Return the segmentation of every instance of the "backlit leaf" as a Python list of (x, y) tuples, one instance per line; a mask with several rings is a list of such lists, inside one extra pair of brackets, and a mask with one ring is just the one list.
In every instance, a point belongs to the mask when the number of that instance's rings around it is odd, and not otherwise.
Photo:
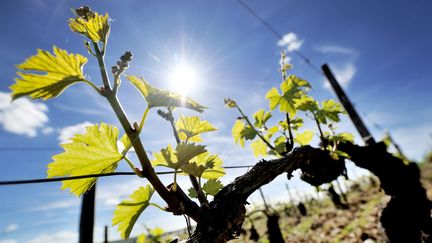
[(128, 238), (134, 225), (141, 214), (149, 205), (149, 202), (155, 190), (149, 185), (145, 187), (140, 187), (138, 190), (134, 191), (129, 200), (125, 200), (118, 204), (114, 212), (112, 222), (112, 226), (118, 225), (118, 229), (123, 239)]
[(183, 172), (197, 177), (201, 177), (207, 179), (219, 178), (225, 175), (225, 171), (223, 167), (222, 168), (223, 162), (217, 155), (212, 155), (208, 152), (206, 152), (196, 156), (190, 160), (188, 164), (183, 165), (181, 168)]
[(83, 35), (90, 39), (93, 42), (106, 42), (110, 31), (109, 18), (108, 14), (100, 15), (96, 12), (94, 12), (89, 9), (85, 7), (82, 7), (76, 11), (76, 18), (69, 18), (69, 26), (72, 31)]
[(198, 155), (206, 152), (205, 146), (192, 144), (181, 143), (177, 145), (175, 151), (170, 144), (167, 148), (161, 149), (161, 152), (157, 152), (153, 153), (154, 158), (151, 162), (153, 166), (163, 166), (171, 168), (177, 170), (185, 164), (187, 163), (193, 158)]
[(244, 146), (244, 139), (242, 135), (242, 131), (244, 130), (245, 126), (243, 122), (241, 120), (237, 119), (232, 129), (232, 135), (235, 141), (235, 143), (240, 144), (243, 148)]
[(267, 145), (260, 139), (255, 139), (251, 144), (251, 148), (253, 152), (255, 157), (263, 156), (263, 157), (267, 155)]
[(279, 104), (281, 97), (277, 89), (273, 87), (273, 88), (268, 91), (265, 97), (265, 98), (269, 100), (269, 106), (270, 110), (274, 110)]
[[(95, 174), (110, 173), (114, 171), (122, 157), (117, 148), (118, 128), (102, 123), (100, 126), (96, 125), (90, 126), (86, 128), (86, 133), (81, 135), (78, 134), (71, 138), (71, 143), (61, 144), (65, 152), (53, 156), (53, 162), (48, 165), (48, 177), (65, 176), (77, 176), (91, 174)], [(86, 178), (84, 179), (63, 181), (62, 189), (70, 188), (71, 193), (79, 196), (91, 188), (96, 181), (96, 178)]]
[(146, 100), (149, 108), (158, 107), (182, 107), (194, 110), (198, 112), (203, 112), (206, 107), (189, 98), (173, 92), (165, 90), (161, 90), (151, 85), (146, 81), (142, 78), (134, 76), (126, 76), (127, 79), (139, 90)]
[(181, 168), (182, 172), (187, 173), (185, 174), (191, 175), (197, 177), (201, 177), (203, 173), (207, 168), (205, 165), (197, 165), (199, 164), (192, 162), (188, 162), (190, 163), (184, 164)]
[(210, 179), (204, 184), (202, 188), (204, 192), (208, 194), (209, 195), (215, 196), (223, 187), (223, 185), (219, 180), (215, 179)]
[(12, 98), (15, 99), (24, 96), (29, 96), (34, 99), (43, 99), (45, 100), (56, 97), (65, 89), (70, 85), (85, 80), (82, 70), (83, 65), (87, 62), (87, 58), (78, 54), (70, 54), (66, 51), (54, 46), (52, 54), (47, 51), (38, 49), (37, 54), (26, 59), (24, 63), (17, 65), (19, 77), (15, 79), (16, 83), (10, 86), (12, 93)]
[(140, 234), (137, 238), (136, 243), (146, 243), (147, 235), (143, 233), (144, 234)]
[(253, 116), (255, 120), (255, 121), (254, 125), (259, 128), (262, 128), (265, 124), (271, 117), (271, 113), (270, 112), (266, 112), (264, 109), (260, 109), (260, 110), (256, 112)]
[(282, 154), (286, 149), (285, 145), (286, 141), (287, 140), (285, 136), (280, 136), (274, 140), (274, 146), (276, 150), (276, 151), (278, 154)]
[(257, 133), (255, 129), (252, 127), (248, 125), (246, 125), (243, 130), (242, 129), (241, 136), (246, 140), (252, 140), (256, 137)]
[(203, 140), (198, 136), (202, 133), (214, 131), (217, 129), (213, 127), (214, 126), (207, 121), (203, 120), (202, 120), (197, 116), (180, 116), (176, 124), (176, 128), (177, 128), (179, 134), (179, 138), (183, 141), (188, 140), (196, 142), (199, 142)]
[(318, 105), (316, 101), (311, 97), (306, 95), (303, 95), (303, 96), (296, 100), (295, 105), (297, 110), (298, 109), (303, 111), (307, 111), (314, 112), (317, 110), (318, 110)]
[(344, 113), (344, 111), (341, 105), (335, 101), (333, 100), (326, 100), (321, 103), (321, 107), (316, 111), (316, 117), (320, 123), (327, 124), (327, 121), (330, 120), (335, 122), (339, 122), (340, 120), (339, 115)]
[(297, 133), (294, 138), (294, 141), (301, 145), (306, 145), (310, 143), (313, 137), (314, 133), (312, 130), (307, 130), (302, 133)]

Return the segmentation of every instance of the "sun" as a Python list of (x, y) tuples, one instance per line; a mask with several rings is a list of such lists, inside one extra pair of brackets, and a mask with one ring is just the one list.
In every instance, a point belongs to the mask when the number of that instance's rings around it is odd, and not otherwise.
[(195, 89), (198, 84), (198, 74), (197, 69), (187, 64), (183, 63), (174, 67), (173, 70), (168, 73), (168, 78), (170, 86), (170, 89), (181, 94), (182, 95), (186, 95), (190, 93), (193, 89)]

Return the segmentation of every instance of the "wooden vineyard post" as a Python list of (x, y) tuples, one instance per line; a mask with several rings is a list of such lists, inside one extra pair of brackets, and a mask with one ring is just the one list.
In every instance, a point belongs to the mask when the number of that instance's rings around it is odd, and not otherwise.
[(363, 140), (367, 144), (374, 144), (375, 140), (374, 139), (367, 128), (351, 103), (348, 97), (340, 86), (338, 82), (327, 64), (322, 65), (322, 69), (329, 82), (349, 116)]
[(93, 243), (93, 234), (94, 222), (95, 200), (95, 196), (96, 184), (94, 184), (83, 196), (82, 203), (80, 219), (79, 232), (79, 243)]

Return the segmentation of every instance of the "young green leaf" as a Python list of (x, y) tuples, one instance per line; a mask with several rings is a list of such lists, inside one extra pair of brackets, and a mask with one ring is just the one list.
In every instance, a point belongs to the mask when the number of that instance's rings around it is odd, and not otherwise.
[(147, 103), (150, 108), (157, 107), (182, 107), (194, 110), (198, 112), (203, 112), (206, 107), (193, 100), (189, 98), (176, 93), (165, 90), (161, 90), (151, 85), (145, 80), (141, 78), (134, 76), (125, 76), (141, 93), (144, 97)]
[(219, 180), (215, 179), (210, 179), (204, 184), (202, 188), (204, 192), (205, 192), (209, 195), (215, 196), (223, 187), (223, 185)]
[(208, 152), (206, 152), (196, 156), (192, 159), (186, 164), (181, 167), (182, 172), (197, 177), (201, 177), (206, 179), (210, 179), (219, 178), (225, 175), (225, 171), (222, 166), (223, 162), (217, 155), (212, 155)]
[(221, 159), (216, 155), (209, 155), (211, 154), (207, 152), (202, 154), (195, 157), (192, 161), (193, 161), (198, 164), (204, 164), (208, 167), (203, 173), (201, 177), (207, 179), (216, 179), (221, 177), (225, 175), (225, 169), (222, 167), (223, 163), (222, 159)]
[(192, 162), (188, 162), (190, 163), (184, 164), (181, 168), (182, 172), (187, 173), (185, 174), (191, 175), (197, 177), (201, 177), (203, 173), (208, 167), (207, 167), (204, 165), (197, 165), (199, 164)]
[(188, 189), (188, 193), (189, 197), (194, 198), (198, 198), (198, 196), (195, 189), (192, 187)]
[(224, 102), (226, 107), (228, 108), (232, 108), (237, 107), (237, 105), (235, 101), (233, 99), (229, 98), (224, 98)]
[(149, 229), (149, 234), (150, 234), (155, 237), (157, 237), (162, 236), (165, 232), (162, 228), (158, 227), (156, 227), (154, 228), (150, 230)]
[(163, 166), (171, 168), (177, 170), (185, 164), (187, 163), (193, 158), (198, 155), (206, 152), (205, 146), (192, 144), (181, 143), (177, 145), (175, 152), (170, 144), (168, 147), (163, 149), (159, 152), (153, 153), (154, 158), (151, 162), (153, 166)]
[(260, 109), (260, 110), (256, 112), (253, 116), (255, 120), (254, 125), (255, 127), (262, 128), (265, 124), (271, 117), (271, 113), (270, 112), (266, 112), (264, 109)]
[(338, 142), (349, 142), (354, 143), (354, 136), (352, 134), (348, 133), (338, 133), (340, 134), (336, 134), (329, 137), (328, 140)]
[(141, 214), (149, 205), (149, 202), (155, 190), (149, 185), (145, 187), (140, 187), (138, 190), (134, 191), (129, 200), (125, 200), (118, 204), (114, 212), (112, 222), (112, 226), (118, 225), (118, 229), (123, 239), (128, 238), (134, 225)]
[(85, 36), (95, 43), (100, 41), (106, 43), (110, 31), (109, 18), (108, 14), (100, 15), (96, 12), (91, 11), (88, 7), (81, 7), (75, 11), (77, 17), (69, 19), (69, 26), (72, 31), (80, 34)]
[(279, 104), (281, 97), (277, 89), (278, 88), (273, 88), (268, 91), (265, 97), (265, 98), (269, 100), (269, 106), (270, 110), (274, 110)]
[[(48, 177), (65, 176), (77, 176), (89, 174), (93, 174), (110, 173), (114, 171), (122, 157), (117, 148), (118, 128), (102, 123), (100, 126), (96, 125), (90, 126), (86, 128), (86, 133), (82, 135), (77, 134), (70, 140), (73, 142), (60, 145), (64, 148), (65, 152), (53, 156), (53, 162), (48, 165)], [(71, 180), (63, 181), (62, 189), (69, 188), (74, 195), (80, 196), (93, 186), (97, 178), (84, 178), (86, 179)]]
[[(303, 126), (303, 120), (302, 118), (298, 118), (294, 117), (296, 118), (291, 118), (290, 121), (291, 129), (293, 130), (297, 130), (301, 127)], [(286, 120), (282, 121), (279, 121), (279, 125), (286, 131), (290, 129), (289, 128), (288, 124)]]
[(307, 130), (302, 133), (297, 133), (295, 137), (294, 136), (294, 141), (301, 145), (306, 145), (310, 143), (313, 137), (314, 133), (312, 130)]
[[(87, 62), (87, 58), (78, 54), (70, 54), (66, 51), (54, 46), (52, 54), (47, 51), (38, 49), (37, 54), (26, 59), (24, 63), (17, 65), (17, 68), (21, 70), (16, 73), (21, 77), (15, 79), (16, 83), (10, 86), (12, 93), (12, 98), (16, 99), (23, 96), (29, 96), (33, 99), (43, 99), (45, 100), (56, 97), (65, 89), (74, 83), (82, 81), (87, 82), (84, 77), (82, 70), (83, 65)], [(40, 74), (37, 72), (42, 72), (46, 74)]]
[(283, 154), (281, 153), (285, 152), (286, 148), (285, 144), (286, 140), (287, 140), (285, 136), (280, 136), (274, 140), (274, 146), (276, 150), (276, 152), (279, 154)]
[(327, 124), (327, 120), (330, 120), (335, 122), (339, 122), (340, 120), (339, 115), (344, 113), (344, 111), (341, 105), (335, 101), (333, 100), (326, 100), (321, 103), (321, 108), (316, 111), (315, 115), (319, 122), (323, 124)]
[(244, 130), (245, 126), (243, 122), (239, 119), (237, 119), (232, 129), (232, 135), (234, 139), (236, 144), (240, 144), (243, 148), (244, 146), (244, 139), (242, 135), (242, 131)]
[(264, 156), (262, 157), (267, 156), (267, 146), (262, 140), (258, 138), (259, 139), (254, 140), (251, 144), (251, 148), (253, 152), (255, 157)]
[(314, 112), (318, 110), (318, 105), (316, 101), (311, 97), (306, 95), (304, 95), (295, 101), (296, 110), (297, 109), (303, 111), (307, 111)]
[(143, 233), (144, 234), (140, 234), (137, 238), (136, 243), (145, 243), (149, 242), (147, 240), (147, 235)]
[(184, 141), (187, 140), (195, 142), (201, 142), (202, 140), (199, 135), (202, 133), (209, 132), (217, 130), (217, 129), (213, 127), (214, 126), (207, 121), (203, 120), (202, 120), (197, 116), (182, 116), (182, 114), (176, 123), (176, 128), (177, 128), (180, 140)]

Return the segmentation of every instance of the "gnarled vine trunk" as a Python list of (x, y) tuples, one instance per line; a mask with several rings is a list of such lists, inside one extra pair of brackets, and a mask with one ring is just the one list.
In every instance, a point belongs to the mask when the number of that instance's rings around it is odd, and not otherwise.
[[(421, 242), (422, 233), (431, 235), (432, 221), (430, 214), (431, 208), (431, 202), (427, 199), (425, 189), (421, 186), (418, 167), (414, 162), (406, 166), (403, 161), (393, 156), (387, 152), (384, 144), (379, 143), (363, 147), (348, 143), (340, 145), (339, 149), (350, 155), (352, 160), (357, 166), (367, 169), (377, 176), (381, 182), (381, 187), (392, 199), (384, 210), (382, 216), (381, 221), (391, 242)], [(285, 157), (268, 161), (264, 160), (258, 163), (247, 173), (237, 178), (230, 184), (224, 187), (215, 197), (208, 208), (201, 208), (196, 230), (186, 242), (225, 242), (239, 236), (245, 218), (247, 199), (251, 194), (262, 186), (270, 182), (279, 175), (286, 172), (289, 176), (293, 171), (304, 167), (310, 170), (311, 161), (316, 160), (317, 155), (322, 154), (322, 150), (307, 146), (296, 149)], [(327, 174), (333, 174), (329, 170)], [(339, 170), (338, 165), (334, 168)]]

